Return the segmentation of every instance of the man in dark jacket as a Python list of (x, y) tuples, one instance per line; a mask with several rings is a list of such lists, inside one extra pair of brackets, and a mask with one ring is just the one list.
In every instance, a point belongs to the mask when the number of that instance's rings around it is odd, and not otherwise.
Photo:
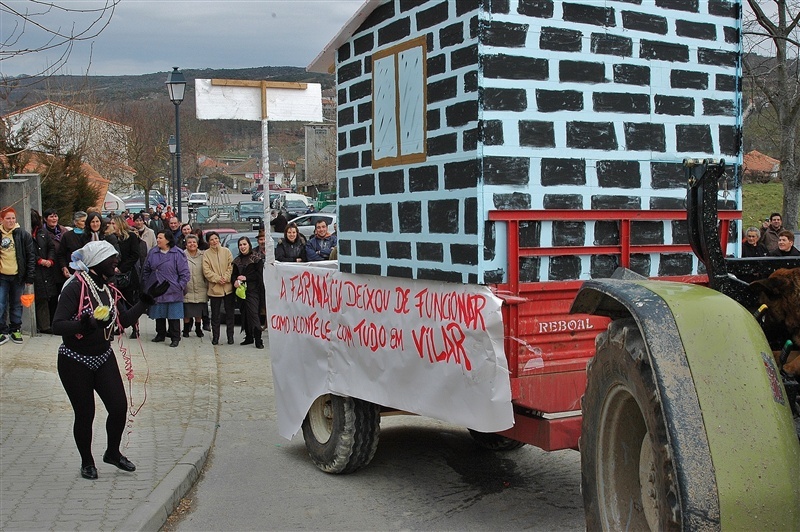
[(788, 257), (786, 256), (796, 257), (800, 256), (800, 251), (794, 245), (794, 235), (791, 231), (783, 230), (779, 232), (777, 244), (778, 244), (778, 249), (770, 252), (767, 256), (774, 257)]
[(330, 260), (331, 251), (337, 246), (337, 234), (329, 234), (327, 223), (323, 218), (316, 222), (314, 235), (308, 239), (306, 246), (306, 253), (308, 262)]
[[(0, 210), (0, 316), (3, 321), (0, 324), (0, 346), (10, 339), (15, 343), (22, 343), (23, 339), (20, 330), (22, 322), (22, 306), (21, 297), (26, 290), (32, 293), (35, 271), (36, 250), (31, 235), (20, 227), (17, 222), (15, 209), (9, 207)], [(8, 308), (9, 323), (5, 324), (5, 315)]]
[(778, 250), (778, 241), (779, 233), (783, 230), (782, 221), (782, 217), (780, 213), (775, 212), (770, 215), (770, 219), (762, 224), (761, 235), (759, 242), (762, 243), (769, 253)]

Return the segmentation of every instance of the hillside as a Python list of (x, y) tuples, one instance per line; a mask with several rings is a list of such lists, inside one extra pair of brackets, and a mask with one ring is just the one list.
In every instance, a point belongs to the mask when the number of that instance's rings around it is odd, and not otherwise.
[[(0, 95), (0, 114), (5, 114), (37, 103), (48, 99), (67, 104), (96, 103), (102, 108), (104, 103), (115, 101), (158, 99), (167, 97), (165, 85), (168, 71), (134, 76), (54, 76), (47, 78), (29, 78), (22, 80), (8, 79)], [(334, 87), (334, 76), (307, 72), (303, 67), (259, 67), (243, 69), (188, 69), (182, 71), (188, 81), (187, 92), (187, 99), (193, 90), (194, 80), (198, 78), (217, 78), (251, 80), (274, 80), (296, 82), (321, 83), (323, 91)]]
[[(0, 86), (0, 116), (47, 100), (51, 100), (93, 114), (128, 124), (124, 117), (120, 117), (117, 110), (133, 103), (172, 108), (169, 104), (165, 83), (168, 72), (132, 76), (55, 76), (44, 79), (13, 79)], [(182, 71), (187, 79), (187, 94), (180, 108), (185, 142), (190, 140), (194, 119), (194, 80), (214, 78), (248, 80), (269, 80), (316, 83), (321, 84), (324, 95), (333, 96), (334, 76), (307, 72), (304, 68), (283, 66), (240, 69), (188, 69)], [(261, 157), (261, 123), (229, 120), (215, 120), (204, 124), (202, 128), (221, 140), (208, 155), (213, 156)], [(304, 130), (302, 122), (270, 122), (270, 157), (272, 161), (295, 160), (304, 154)], [(173, 123), (172, 113), (168, 111), (163, 120)]]

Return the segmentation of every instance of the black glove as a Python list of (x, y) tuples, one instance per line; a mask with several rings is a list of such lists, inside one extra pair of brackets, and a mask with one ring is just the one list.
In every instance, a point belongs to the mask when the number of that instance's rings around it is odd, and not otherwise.
[(81, 316), (80, 320), (82, 328), (85, 333), (90, 333), (97, 329), (98, 325), (96, 320), (91, 313), (85, 313)]
[(142, 293), (140, 296), (140, 299), (149, 306), (154, 304), (156, 298), (164, 294), (168, 290), (169, 286), (169, 281), (163, 281), (160, 283), (156, 283), (151, 286), (146, 293)]

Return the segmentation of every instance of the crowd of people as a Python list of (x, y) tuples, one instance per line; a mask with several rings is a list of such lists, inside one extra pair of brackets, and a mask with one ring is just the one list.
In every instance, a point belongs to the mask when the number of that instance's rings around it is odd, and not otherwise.
[[(263, 349), (261, 317), (265, 315), (265, 300), (262, 276), (266, 236), (263, 230), (258, 234), (258, 246), (245, 237), (238, 242), (239, 253), (236, 260), (213, 230), (204, 235), (202, 230), (180, 221), (171, 210), (144, 212), (106, 216), (98, 212), (76, 211), (69, 226), (62, 225), (57, 211), (48, 208), (41, 216), (35, 209), (30, 212), (31, 232), (24, 231), (18, 222), (16, 209), (9, 207), (0, 212), (0, 315), (8, 317), (0, 325), (0, 345), (9, 341), (21, 343), (22, 307), (20, 303), (24, 292), (32, 294), (36, 303), (36, 326), (39, 333), (54, 334), (52, 327), (63, 285), (74, 276), (73, 255), (90, 242), (108, 242), (116, 252), (115, 272), (108, 281), (120, 295), (123, 306), (131, 308), (152, 285), (161, 284), (167, 287), (146, 311), (155, 322), (155, 342), (170, 341), (170, 347), (177, 347), (182, 339), (190, 336), (193, 329), (198, 338), (211, 331), (213, 345), (219, 344), (221, 322), (224, 309), (227, 343), (234, 344), (234, 310), (237, 299), (234, 294), (239, 285), (246, 285), (239, 302), (245, 339), (241, 344)], [(306, 241), (295, 224), (288, 224), (276, 252), (279, 260), (306, 262), (312, 248), (314, 260), (331, 259), (331, 249), (335, 250), (336, 236), (329, 234), (324, 222), (317, 229), (314, 236)], [(138, 320), (133, 320), (128, 331), (118, 330), (131, 338), (138, 338)]]
[(752, 226), (745, 230), (745, 239), (742, 245), (742, 257), (773, 257), (800, 256), (800, 251), (794, 245), (795, 237), (793, 232), (788, 230), (783, 227), (781, 214), (776, 212), (771, 214), (769, 218), (765, 220), (760, 228)]

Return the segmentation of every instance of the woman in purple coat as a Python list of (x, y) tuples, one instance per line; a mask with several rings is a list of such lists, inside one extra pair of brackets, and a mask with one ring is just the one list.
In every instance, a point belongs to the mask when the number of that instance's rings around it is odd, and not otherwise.
[(184, 292), (190, 278), (190, 273), (187, 259), (183, 251), (175, 245), (173, 233), (167, 229), (158, 231), (156, 239), (156, 246), (150, 250), (143, 268), (141, 285), (146, 290), (151, 286), (165, 281), (169, 282), (169, 287), (165, 293), (156, 298), (155, 305), (151, 306), (148, 312), (149, 317), (156, 320), (156, 335), (152, 342), (163, 342), (167, 334), (167, 321), (169, 321), (169, 335), (171, 339), (170, 347), (178, 347), (181, 336), (181, 323), (184, 317), (183, 310)]

